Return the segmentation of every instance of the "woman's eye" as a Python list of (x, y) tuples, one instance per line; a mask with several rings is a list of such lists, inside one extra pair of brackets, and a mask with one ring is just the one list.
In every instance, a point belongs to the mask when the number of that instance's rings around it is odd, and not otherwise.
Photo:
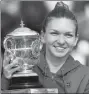
[(73, 35), (71, 34), (66, 34), (67, 37), (73, 37)]
[(52, 35), (58, 35), (58, 33), (54, 32), (49, 33)]

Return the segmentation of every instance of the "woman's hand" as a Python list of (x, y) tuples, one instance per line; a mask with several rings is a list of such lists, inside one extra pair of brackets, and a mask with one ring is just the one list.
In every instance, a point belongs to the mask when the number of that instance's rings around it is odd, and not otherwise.
[(4, 76), (8, 79), (10, 79), (12, 76), (14, 72), (15, 74), (15, 72), (20, 70), (21, 68), (21, 66), (18, 66), (19, 62), (19, 58), (13, 58), (13, 61), (12, 59), (11, 61), (12, 57), (11, 55), (8, 56), (5, 52), (4, 56), (3, 65), (3, 70)]

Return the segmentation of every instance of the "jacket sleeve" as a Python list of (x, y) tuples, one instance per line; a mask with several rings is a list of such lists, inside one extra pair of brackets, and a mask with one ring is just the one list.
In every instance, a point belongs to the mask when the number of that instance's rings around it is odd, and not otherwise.
[(88, 82), (84, 91), (84, 94), (86, 93), (89, 94), (89, 79)]

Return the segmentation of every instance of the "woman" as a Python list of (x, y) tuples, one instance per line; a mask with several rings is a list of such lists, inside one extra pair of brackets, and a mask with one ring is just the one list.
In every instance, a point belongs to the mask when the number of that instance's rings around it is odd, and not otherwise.
[[(49, 13), (44, 21), (43, 28), (41, 34), (41, 40), (44, 45), (45, 50), (44, 51), (42, 50), (40, 57), (40, 62), (39, 64), (35, 66), (33, 70), (38, 73), (39, 77), (39, 81), (40, 81), (44, 88), (57, 88), (60, 94), (61, 93), (89, 93), (89, 68), (86, 67), (82, 65), (77, 61), (76, 62), (70, 54), (73, 49), (76, 45), (78, 40), (78, 31), (77, 33), (78, 26), (77, 21), (75, 17), (71, 11), (69, 10), (68, 6), (61, 2), (59, 3), (57, 3), (54, 9)], [(14, 71), (10, 71), (10, 67), (12, 67), (18, 60), (15, 59), (13, 62), (13, 64), (11, 65), (4, 66), (4, 73), (5, 77), (9, 79), (11, 77), (12, 73), (19, 69), (19, 66), (18, 68), (13, 70)], [(3, 63), (5, 64), (5, 63), (10, 61), (10, 58), (7, 57), (4, 61)], [(9, 73), (10, 75), (6, 74)]]

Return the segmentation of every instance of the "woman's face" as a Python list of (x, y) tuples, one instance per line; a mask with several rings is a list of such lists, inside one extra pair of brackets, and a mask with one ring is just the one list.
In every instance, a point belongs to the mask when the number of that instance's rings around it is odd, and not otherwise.
[(66, 55), (70, 55), (69, 54), (73, 48), (76, 44), (78, 39), (76, 35), (75, 37), (75, 32), (76, 32), (75, 30), (76, 28), (73, 20), (66, 18), (51, 18), (53, 19), (49, 21), (46, 27), (46, 32), (42, 34), (42, 40), (44, 44), (45, 42), (46, 46), (46, 52), (56, 57), (65, 57)]

